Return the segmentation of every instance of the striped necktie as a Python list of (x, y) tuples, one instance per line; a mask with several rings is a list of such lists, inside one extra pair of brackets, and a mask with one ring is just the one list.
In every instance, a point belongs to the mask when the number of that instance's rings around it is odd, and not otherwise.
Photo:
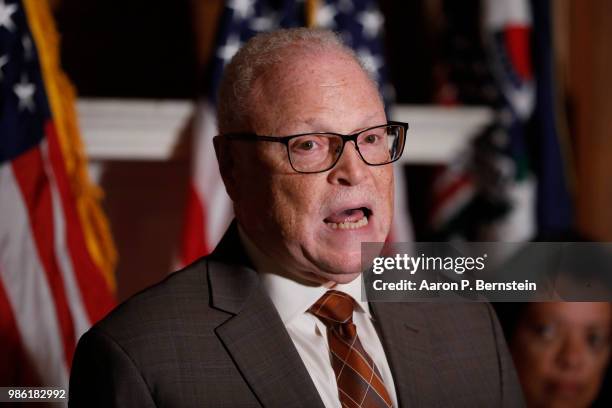
[(332, 365), (335, 372), (340, 401), (343, 407), (391, 407), (392, 403), (379, 371), (375, 365), (373, 360), (365, 351), (357, 335), (357, 330), (352, 320), (355, 303), (354, 299), (347, 294), (333, 290), (328, 290), (308, 311), (315, 315), (326, 325)]

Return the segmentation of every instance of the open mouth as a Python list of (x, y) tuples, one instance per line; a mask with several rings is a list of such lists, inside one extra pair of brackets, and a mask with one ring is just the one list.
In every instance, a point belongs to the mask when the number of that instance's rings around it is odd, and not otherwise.
[(372, 213), (371, 209), (367, 207), (357, 207), (343, 210), (330, 215), (323, 220), (325, 223), (333, 229), (356, 229), (364, 227), (368, 225), (368, 220)]

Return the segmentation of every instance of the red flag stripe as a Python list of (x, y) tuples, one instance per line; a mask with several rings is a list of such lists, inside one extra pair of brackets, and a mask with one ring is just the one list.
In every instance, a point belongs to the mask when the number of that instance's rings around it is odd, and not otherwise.
[[(43, 266), (31, 228), (32, 223), (12, 166), (8, 163), (0, 166), (0, 213), (12, 215), (8, 217), (0, 217), (0, 240), (3, 244), (0, 251), (0, 275), (5, 291), (25, 352), (30, 359), (43, 383), (48, 385), (67, 386), (67, 369), (63, 341), (54, 298)], [(0, 366), (6, 370), (10, 369), (5, 366)]]
[(215, 111), (209, 102), (204, 101), (199, 106), (199, 111), (195, 122), (196, 136), (194, 143), (194, 151), (192, 177), (188, 193), (187, 207), (185, 212), (179, 261), (184, 265), (210, 252), (217, 244), (232, 219), (232, 206), (221, 179), (212, 140), (217, 133)]
[(44, 138), (40, 145), (41, 154), (44, 166), (49, 182), (51, 194), (54, 226), (54, 250), (58, 262), (58, 266), (61, 273), (73, 322), (76, 340), (91, 326), (89, 317), (87, 315), (75, 275), (73, 261), (69, 253), (66, 240), (67, 232), (66, 219), (64, 215), (55, 176), (50, 163), (48, 143)]
[(48, 284), (52, 293), (57, 317), (59, 323), (65, 358), (67, 366), (70, 367), (76, 342), (75, 337), (74, 326), (67, 299), (62, 275), (60, 271), (54, 249), (55, 245), (54, 220), (52, 208), (52, 200), (49, 180), (44, 168), (43, 160), (39, 146), (28, 151), (12, 161), (12, 165), (16, 181), (27, 209), (31, 232), (35, 242), (38, 256), (43, 266)]
[(114, 307), (115, 301), (101, 270), (94, 262), (87, 247), (81, 221), (75, 204), (75, 200), (68, 179), (65, 165), (57, 138), (56, 130), (52, 122), (48, 122), (45, 130), (50, 163), (53, 170), (54, 180), (60, 195), (66, 227), (66, 240), (73, 266), (74, 272), (90, 322), (95, 323), (103, 317)]
[(507, 25), (504, 30), (504, 36), (506, 48), (513, 66), (523, 80), (529, 80), (533, 79), (533, 75), (530, 57), (530, 36), (531, 30), (529, 26), (515, 25)]

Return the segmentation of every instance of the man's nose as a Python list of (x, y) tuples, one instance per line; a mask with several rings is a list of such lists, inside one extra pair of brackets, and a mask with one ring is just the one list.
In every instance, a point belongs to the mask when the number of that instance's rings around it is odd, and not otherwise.
[(351, 141), (346, 143), (346, 144), (340, 158), (329, 174), (328, 178), (331, 183), (349, 186), (356, 185), (362, 182), (365, 177), (367, 177), (368, 165), (362, 160), (354, 142)]

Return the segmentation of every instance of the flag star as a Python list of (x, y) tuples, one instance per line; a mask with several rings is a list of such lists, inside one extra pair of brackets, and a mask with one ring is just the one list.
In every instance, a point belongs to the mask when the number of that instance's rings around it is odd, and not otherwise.
[(4, 26), (7, 30), (12, 31), (15, 29), (15, 25), (11, 17), (17, 10), (18, 8), (16, 4), (12, 4), (6, 5), (5, 0), (0, 0), (0, 28)]
[(324, 5), (317, 10), (316, 17), (316, 24), (318, 27), (330, 29), (335, 27), (335, 18), (337, 11), (333, 6), (329, 5)]
[(3, 67), (7, 64), (9, 60), (8, 55), (2, 55), (4, 56), (0, 56), (0, 82), (3, 78)]
[(25, 58), (28, 60), (32, 59), (32, 42), (29, 36), (25, 34), (22, 38), (22, 44), (24, 51)]
[(254, 7), (255, 0), (229, 0), (227, 6), (234, 11), (234, 17), (241, 19), (246, 19), (253, 15), (255, 10)]
[(511, 105), (519, 117), (524, 120), (528, 119), (534, 108), (534, 89), (532, 83), (526, 83), (518, 89), (512, 86), (507, 86), (507, 96), (511, 103)]
[(372, 54), (369, 50), (365, 48), (360, 48), (357, 52), (358, 57), (362, 63), (363, 63), (367, 70), (371, 72), (375, 79), (378, 79), (379, 76), (378, 71), (383, 65), (382, 58), (376, 55)]
[(36, 90), (36, 86), (28, 81), (27, 75), (22, 75), (21, 82), (16, 84), (13, 89), (19, 100), (19, 111), (26, 109), (32, 112), (36, 109), (35, 108), (33, 97)]
[(363, 27), (364, 33), (367, 37), (371, 38), (375, 38), (379, 33), (384, 22), (384, 18), (379, 11), (375, 9), (371, 9), (371, 10), (363, 12), (358, 15), (357, 19)]
[(276, 16), (265, 13), (265, 15), (251, 19), (250, 23), (250, 27), (253, 31), (260, 32), (268, 31), (274, 28), (276, 24), (275, 25)]
[(230, 36), (222, 47), (220, 47), (217, 53), (217, 56), (222, 59), (225, 64), (234, 56), (241, 46), (241, 42), (238, 36)]

